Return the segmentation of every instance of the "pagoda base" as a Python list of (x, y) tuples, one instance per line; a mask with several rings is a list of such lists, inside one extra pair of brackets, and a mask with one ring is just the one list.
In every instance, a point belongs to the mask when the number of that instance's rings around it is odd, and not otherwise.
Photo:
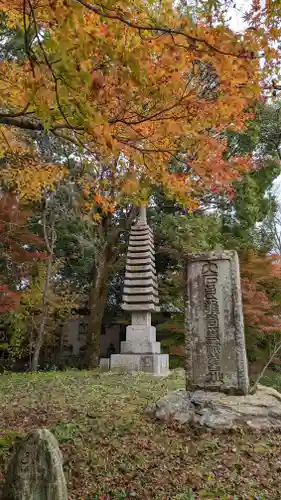
[(169, 354), (154, 354), (150, 353), (144, 354), (134, 354), (130, 353), (126, 354), (122, 353), (123, 354), (112, 354), (110, 360), (110, 370), (119, 369), (128, 372), (143, 372), (158, 376), (167, 376), (169, 373)]

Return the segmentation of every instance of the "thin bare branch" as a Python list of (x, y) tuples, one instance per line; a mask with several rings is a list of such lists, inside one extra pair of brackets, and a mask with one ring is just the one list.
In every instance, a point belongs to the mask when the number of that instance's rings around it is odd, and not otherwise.
[(275, 348), (271, 356), (258, 377), (254, 385), (251, 387), (250, 392), (252, 394), (255, 392), (260, 381), (264, 375), (269, 366), (275, 357), (281, 349), (281, 342), (279, 342), (275, 347)]

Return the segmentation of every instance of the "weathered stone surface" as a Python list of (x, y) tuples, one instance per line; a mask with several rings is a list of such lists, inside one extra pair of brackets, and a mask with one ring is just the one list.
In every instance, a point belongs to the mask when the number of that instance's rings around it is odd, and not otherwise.
[(147, 325), (138, 323), (139, 324), (134, 324), (132, 320), (133, 324), (127, 327), (126, 332), (126, 340), (129, 340), (135, 342), (139, 340), (146, 340), (150, 342), (155, 342), (156, 340), (156, 327)]
[(159, 303), (159, 299), (154, 294), (152, 295), (125, 295), (124, 293), (123, 298), (124, 303), (131, 303), (140, 305), (145, 304), (153, 303), (157, 304)]
[(125, 286), (124, 288), (124, 292), (123, 292), (125, 296), (128, 294), (135, 294), (136, 292), (136, 286), (138, 294), (153, 294), (157, 296), (158, 296), (158, 291), (156, 287), (156, 286), (151, 285), (144, 287), (146, 286), (142, 286), (136, 285), (134, 286)]
[(143, 286), (144, 282), (144, 278), (146, 279), (145, 284), (146, 286), (150, 286), (156, 288), (157, 288), (157, 281), (155, 277), (155, 276), (148, 275), (147, 277), (140, 277), (136, 279), (129, 279), (127, 278), (124, 282), (124, 286), (126, 287), (130, 287), (134, 286), (139, 287)]
[(121, 369), (123, 371), (134, 372), (138, 372), (140, 371), (148, 373), (152, 375), (161, 376), (165, 376), (169, 374), (169, 354), (154, 354), (150, 353), (144, 354), (123, 354), (111, 354), (111, 370), (117, 369)]
[(147, 412), (152, 416), (160, 420), (167, 422), (177, 421), (183, 424), (191, 424), (216, 429), (230, 429), (244, 426), (256, 429), (281, 429), (281, 394), (275, 389), (259, 385), (255, 394), (240, 395), (229, 395), (219, 392), (211, 392), (201, 391), (189, 392), (184, 389), (180, 389), (172, 392), (147, 407)]
[(188, 257), (187, 272), (188, 277), (186, 310), (185, 333), (187, 390), (203, 389), (241, 394), (247, 394), (249, 386), (248, 372), (244, 334), (244, 330), (240, 282), (239, 263), (237, 253), (230, 251), (224, 251), (205, 254), (193, 254)]
[(143, 265), (141, 264), (129, 265), (127, 262), (126, 267), (126, 271), (125, 278), (127, 278), (127, 271), (131, 272), (132, 271), (135, 275), (135, 273), (139, 273), (139, 275), (143, 272), (148, 272), (152, 274), (152, 275), (156, 275), (155, 267), (154, 263), (144, 264)]
[(110, 369), (110, 358), (100, 358), (100, 362), (99, 365), (101, 370), (104, 371), (109, 371)]
[(140, 247), (138, 252), (137, 247), (134, 250), (134, 251), (129, 248), (127, 255), (127, 260), (131, 259), (133, 260), (134, 258), (136, 262), (140, 262), (141, 261), (144, 259), (151, 259), (154, 263), (155, 261), (154, 252), (152, 248), (150, 248), (146, 250), (145, 247)]
[(143, 340), (138, 339), (136, 340), (129, 340), (121, 342), (121, 352), (124, 353), (153, 353), (160, 354), (161, 350), (160, 346), (160, 342), (155, 342), (157, 341), (150, 342), (145, 339)]
[(135, 234), (133, 233), (131, 234), (129, 240), (129, 244), (135, 246), (139, 241), (141, 245), (144, 242), (152, 242), (153, 244), (153, 236), (151, 231), (142, 232), (138, 231), (139, 232)]
[[(127, 333), (129, 334), (131, 330), (131, 328), (133, 328), (136, 326), (151, 326), (151, 313), (146, 311), (143, 311), (139, 312), (132, 312), (131, 320), (132, 322), (132, 326), (128, 326), (127, 329)], [(155, 330), (153, 331), (156, 332), (155, 326), (151, 328)], [(155, 341), (156, 337), (152, 339)], [(150, 336), (147, 338), (151, 338)]]
[(153, 251), (153, 242), (152, 237), (148, 239), (148, 241), (137, 240), (131, 241), (129, 243), (128, 252), (137, 253), (139, 252), (139, 248), (142, 251)]
[[(133, 304), (123, 303), (122, 305), (122, 309), (126, 311), (136, 312), (137, 311), (143, 311), (143, 304)], [(155, 305), (156, 304), (150, 303), (152, 304), (145, 304), (146, 308), (146, 311), (154, 312), (158, 312), (160, 311), (160, 307)]]
[(62, 456), (56, 440), (52, 433), (46, 429), (38, 429), (31, 432), (18, 443), (14, 454), (8, 467), (3, 493), (3, 500), (68, 500), (66, 483), (62, 466)]
[(151, 269), (147, 271), (141, 271), (135, 272), (137, 271), (130, 272), (126, 272), (126, 276), (125, 283), (126, 285), (126, 280), (143, 280), (144, 278), (148, 278), (148, 283), (150, 279), (151, 280), (156, 281), (157, 279), (155, 272)]

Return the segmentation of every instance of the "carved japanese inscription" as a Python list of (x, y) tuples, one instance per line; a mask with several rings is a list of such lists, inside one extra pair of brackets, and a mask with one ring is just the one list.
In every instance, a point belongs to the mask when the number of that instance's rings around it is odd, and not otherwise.
[(223, 381), (223, 375), (221, 372), (221, 351), (219, 325), (219, 306), (216, 294), (216, 287), (218, 279), (218, 269), (216, 264), (212, 263), (207, 263), (202, 266), (202, 270), (205, 296), (204, 299), (204, 306), (206, 318), (206, 344), (207, 352), (208, 372), (206, 376), (206, 383), (215, 383)]
[(226, 251), (220, 253), (194, 254), (189, 256), (187, 267), (187, 290), (185, 324), (186, 374), (188, 389), (199, 389), (246, 394), (248, 390), (248, 374), (244, 334), (244, 330), (238, 258), (236, 252)]

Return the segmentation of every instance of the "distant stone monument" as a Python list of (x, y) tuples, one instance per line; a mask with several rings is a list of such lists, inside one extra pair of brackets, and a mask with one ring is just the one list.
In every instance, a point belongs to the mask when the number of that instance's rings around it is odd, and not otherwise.
[(193, 254), (188, 257), (187, 270), (187, 293), (185, 335), (187, 390), (203, 389), (207, 391), (219, 391), (235, 394), (247, 394), (249, 389), (248, 370), (245, 343), (239, 265), (237, 253), (233, 251), (224, 251), (205, 254)]
[(146, 214), (146, 207), (142, 206), (137, 223), (132, 227), (129, 240), (123, 298), (122, 309), (132, 313), (132, 324), (126, 328), (126, 341), (121, 342), (121, 354), (111, 354), (110, 363), (111, 369), (120, 368), (129, 371), (141, 371), (157, 375), (167, 375), (169, 371), (169, 354), (161, 354), (160, 342), (156, 342), (156, 328), (151, 325), (151, 313), (159, 310), (158, 286), (155, 265), (154, 241), (152, 231), (147, 223)]
[(46, 429), (40, 429), (29, 432), (17, 445), (13, 456), (9, 464), (4, 485), (2, 500), (68, 500), (66, 482), (63, 471), (62, 462), (62, 456), (57, 441), (51, 432)]

